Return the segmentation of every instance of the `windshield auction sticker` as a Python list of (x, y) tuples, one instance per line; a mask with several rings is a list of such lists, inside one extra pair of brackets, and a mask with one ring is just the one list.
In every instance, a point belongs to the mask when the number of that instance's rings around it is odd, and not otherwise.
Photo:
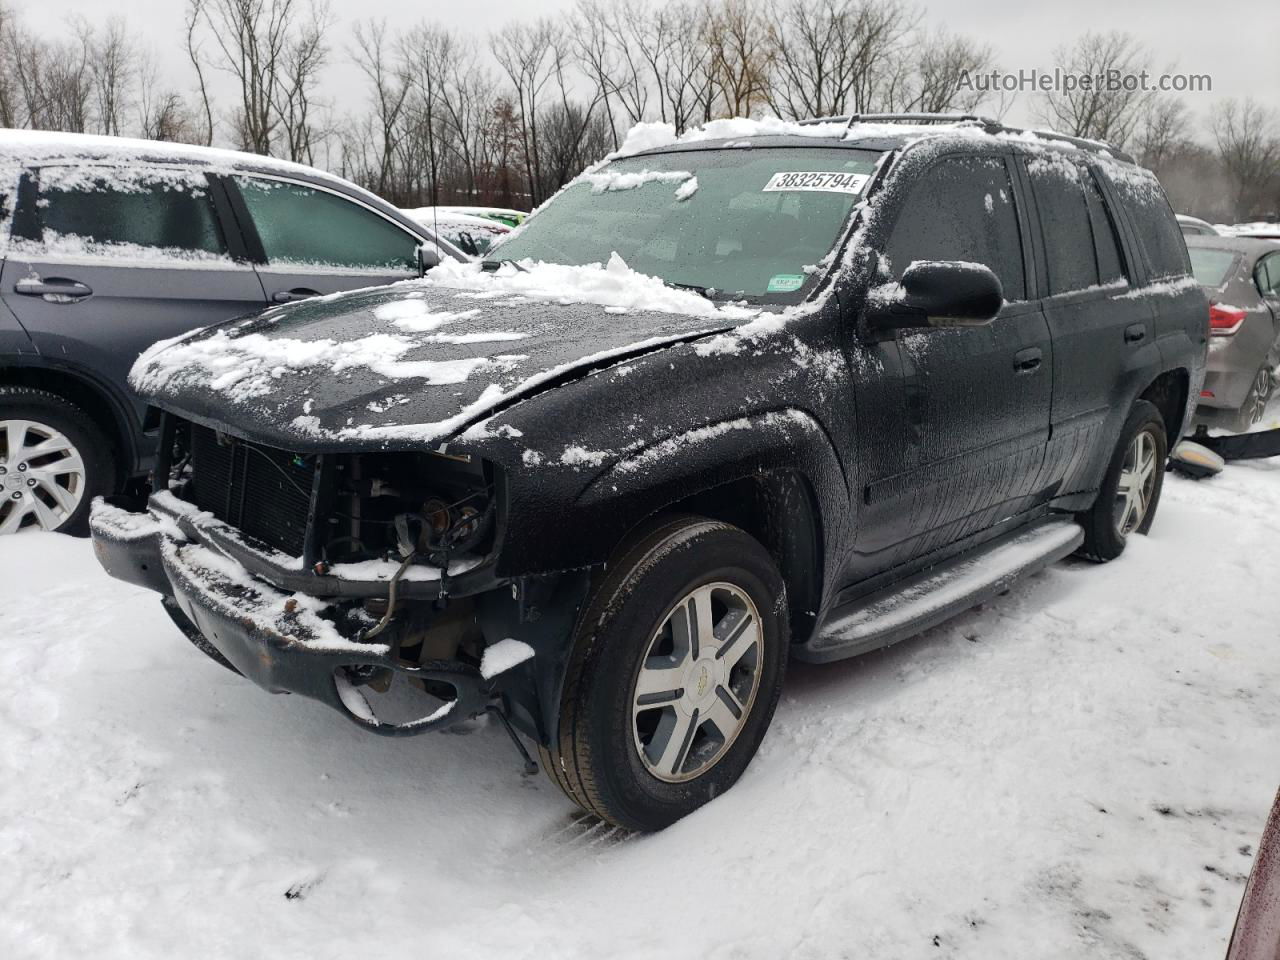
[(794, 191), (831, 192), (850, 194), (859, 194), (869, 179), (869, 175), (839, 172), (778, 172), (773, 175), (763, 188), (763, 192)]

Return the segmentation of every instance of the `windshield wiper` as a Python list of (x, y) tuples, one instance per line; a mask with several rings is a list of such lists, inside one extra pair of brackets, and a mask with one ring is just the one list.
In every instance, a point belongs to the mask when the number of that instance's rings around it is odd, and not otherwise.
[(709, 300), (713, 299), (712, 294), (714, 288), (706, 287), (692, 284), (676, 282), (669, 280), (663, 280), (664, 285), (674, 288), (692, 291)]
[(495, 272), (504, 264), (509, 264), (513, 266), (520, 272), (529, 272), (528, 269), (515, 260), (511, 259), (487, 259), (482, 261), (481, 265), (484, 272)]

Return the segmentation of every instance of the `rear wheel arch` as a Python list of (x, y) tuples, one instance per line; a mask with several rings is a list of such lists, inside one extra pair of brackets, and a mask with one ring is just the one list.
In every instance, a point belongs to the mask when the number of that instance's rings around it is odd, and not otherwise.
[(1160, 373), (1136, 398), (1152, 403), (1160, 412), (1165, 424), (1166, 435), (1170, 448), (1177, 443), (1186, 424), (1190, 376), (1188, 371), (1182, 368), (1177, 368)]
[(116, 486), (122, 486), (129, 477), (137, 457), (131, 419), (109, 389), (79, 374), (55, 367), (6, 365), (0, 368), (0, 386), (17, 386), (37, 389), (58, 395), (79, 408), (108, 439), (118, 453), (115, 458)]

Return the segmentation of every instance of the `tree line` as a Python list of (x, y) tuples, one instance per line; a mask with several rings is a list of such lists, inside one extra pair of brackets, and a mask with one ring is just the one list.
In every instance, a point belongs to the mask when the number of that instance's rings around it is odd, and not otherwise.
[[(536, 205), (587, 165), (618, 146), (630, 125), (645, 119), (671, 123), (678, 131), (725, 116), (775, 116), (786, 119), (874, 112), (975, 112), (1002, 118), (1016, 97), (980, 90), (971, 80), (994, 67), (993, 48), (929, 23), (924, 10), (901, 0), (581, 0), (567, 13), (506, 24), (484, 37), (423, 21), (405, 30), (371, 19), (339, 29), (327, 0), (186, 0), (182, 42), (190, 72), (181, 84), (160, 74), (123, 16), (96, 23), (77, 18), (57, 39), (43, 36), (0, 0), (0, 125), (224, 145), (329, 168), (403, 206), (458, 204)], [(1184, 98), (1150, 91), (1093, 89), (1034, 94), (1028, 109), (1039, 121), (1063, 133), (1109, 140), (1157, 171), (1178, 209), (1220, 221), (1273, 215), (1280, 206), (1280, 142), (1275, 113), (1250, 100), (1220, 102), (1202, 136)], [(1153, 55), (1130, 34), (1090, 31), (1056, 51), (1054, 66), (1075, 74), (1152, 70)], [(324, 79), (342, 62), (357, 69), (364, 99), (341, 112), (325, 94)]]

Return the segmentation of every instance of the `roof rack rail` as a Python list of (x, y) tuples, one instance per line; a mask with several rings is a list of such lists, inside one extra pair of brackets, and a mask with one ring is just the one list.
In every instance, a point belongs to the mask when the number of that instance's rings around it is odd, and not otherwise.
[(987, 127), (1000, 127), (1000, 123), (994, 119), (974, 114), (957, 113), (904, 112), (902, 113), (857, 113), (845, 115), (816, 117), (799, 121), (800, 125), (812, 125), (822, 123), (845, 123), (848, 129), (859, 122), (894, 123), (975, 123)]

